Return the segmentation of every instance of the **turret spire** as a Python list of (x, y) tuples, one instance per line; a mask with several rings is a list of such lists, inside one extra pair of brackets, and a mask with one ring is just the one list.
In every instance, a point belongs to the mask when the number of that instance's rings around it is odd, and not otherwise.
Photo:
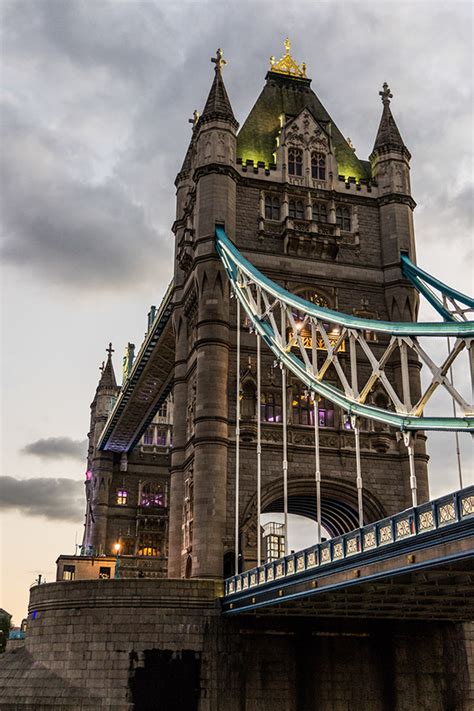
[(400, 151), (407, 151), (404, 143), (394, 119), (390, 107), (390, 101), (393, 97), (387, 82), (384, 82), (382, 90), (379, 92), (383, 105), (383, 111), (373, 150), (387, 150), (394, 149)]
[(112, 354), (114, 350), (111, 342), (106, 350), (108, 355), (106, 364), (102, 363), (102, 366), (100, 367), (101, 373), (100, 382), (99, 380), (98, 389), (107, 388), (116, 388), (117, 384), (112, 361)]
[(216, 52), (216, 57), (210, 59), (215, 65), (215, 77), (208, 96), (204, 110), (199, 119), (199, 124), (215, 119), (226, 120), (238, 127), (238, 124), (233, 113), (229, 98), (226, 91), (222, 76), (222, 69), (227, 63), (223, 56), (222, 50), (219, 48)]

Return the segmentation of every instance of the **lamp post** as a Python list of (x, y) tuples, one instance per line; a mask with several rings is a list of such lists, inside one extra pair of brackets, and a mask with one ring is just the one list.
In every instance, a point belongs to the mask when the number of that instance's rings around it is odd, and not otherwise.
[(114, 578), (117, 579), (119, 578), (119, 559), (121, 547), (121, 544), (118, 542), (114, 544), (114, 549), (116, 553), (116, 558), (115, 569)]

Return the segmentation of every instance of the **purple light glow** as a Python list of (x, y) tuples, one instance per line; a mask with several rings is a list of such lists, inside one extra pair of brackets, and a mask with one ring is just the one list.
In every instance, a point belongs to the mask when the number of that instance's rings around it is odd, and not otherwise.
[(90, 481), (92, 477), (92, 472), (91, 470), (87, 470), (86, 473), (86, 481)]

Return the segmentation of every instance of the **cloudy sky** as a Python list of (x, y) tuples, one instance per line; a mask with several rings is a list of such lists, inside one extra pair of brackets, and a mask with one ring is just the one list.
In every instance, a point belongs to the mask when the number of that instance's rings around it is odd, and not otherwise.
[[(2, 0), (2, 17), (2, 225), (2, 478), (1, 482), (3, 591), (0, 604), (20, 620), (26, 610), (28, 586), (40, 572), (54, 580), (54, 563), (59, 552), (72, 553), (82, 531), (84, 456), (90, 404), (109, 339), (114, 343), (117, 370), (126, 341), (142, 342), (149, 305), (158, 303), (172, 274), (172, 224), (174, 213), (174, 177), (179, 169), (190, 137), (189, 116), (203, 107), (212, 78), (210, 59), (220, 45), (228, 61), (224, 78), (238, 120), (242, 123), (263, 86), (269, 55), (281, 55), (284, 36), (290, 36), (296, 61), (306, 61), (313, 87), (345, 136), (350, 136), (361, 159), (371, 151), (382, 108), (378, 92), (386, 80), (394, 93), (392, 110), (411, 153), (419, 264), (462, 290), (472, 291), (472, 120), (472, 6), (470, 2), (299, 1), (179, 2), (76, 0)], [(432, 490), (435, 495), (457, 488), (452, 436), (432, 437)], [(472, 480), (467, 443), (463, 441), (466, 478)]]

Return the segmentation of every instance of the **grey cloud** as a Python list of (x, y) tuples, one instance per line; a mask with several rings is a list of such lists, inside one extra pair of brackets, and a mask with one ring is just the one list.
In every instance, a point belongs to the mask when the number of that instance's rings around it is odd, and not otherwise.
[(36, 478), (20, 479), (3, 475), (0, 479), (0, 509), (7, 510), (17, 510), (26, 515), (46, 518), (52, 520), (63, 521), (80, 522), (84, 510), (83, 495), (83, 485), (79, 482), (65, 478)]
[(66, 458), (75, 459), (82, 461), (84, 460), (87, 452), (87, 440), (74, 440), (68, 437), (52, 437), (37, 440), (27, 444), (21, 450), (22, 454), (33, 455), (45, 459), (62, 459)]
[(10, 106), (4, 110), (4, 136), (2, 156), (3, 217), (5, 236), (2, 251), (5, 260), (50, 280), (73, 288), (79, 286), (97, 289), (117, 289), (129, 286), (135, 282), (155, 278), (149, 258), (150, 253), (156, 253), (158, 246), (166, 253), (166, 244), (161, 245), (157, 235), (146, 222), (143, 208), (132, 201), (130, 196), (118, 181), (110, 179), (99, 185), (84, 182), (76, 178), (66, 164), (68, 148), (49, 132), (20, 122), (16, 113)]
[[(468, 76), (471, 8), (468, 3), (435, 3), (427, 14), (425, 4), (409, 2), (391, 3), (286, 3), (283, 16), (268, 3), (186, 2), (175, 4), (99, 2), (94, 5), (82, 0), (67, 2), (4, 2), (4, 52), (10, 56), (8, 88), (15, 101), (16, 119), (13, 126), (7, 122), (3, 145), (9, 148), (4, 208), (7, 233), (4, 254), (8, 261), (50, 282), (86, 289), (129, 289), (138, 284), (167, 280), (172, 267), (172, 240), (166, 238), (173, 219), (173, 179), (181, 164), (190, 135), (187, 119), (195, 108), (202, 109), (213, 76), (209, 57), (220, 44), (229, 62), (225, 78), (236, 116), (242, 122), (262, 88), (269, 55), (283, 51), (282, 41), (287, 32), (293, 41), (295, 58), (306, 61), (313, 86), (344, 134), (351, 136), (362, 159), (370, 153), (382, 111), (377, 92), (386, 79), (395, 93), (392, 109), (413, 157), (413, 194), (418, 203), (417, 222), (420, 253), (426, 250), (433, 262), (441, 260), (430, 244), (455, 227), (461, 241), (466, 241), (465, 229), (472, 220), (465, 199), (457, 210), (457, 197), (436, 199), (446, 177), (459, 174), (459, 135), (464, 135), (465, 151), (471, 116), (468, 82), (452, 82), (453, 71)], [(22, 133), (11, 144), (14, 130)], [(416, 71), (409, 66), (416, 58)]]

